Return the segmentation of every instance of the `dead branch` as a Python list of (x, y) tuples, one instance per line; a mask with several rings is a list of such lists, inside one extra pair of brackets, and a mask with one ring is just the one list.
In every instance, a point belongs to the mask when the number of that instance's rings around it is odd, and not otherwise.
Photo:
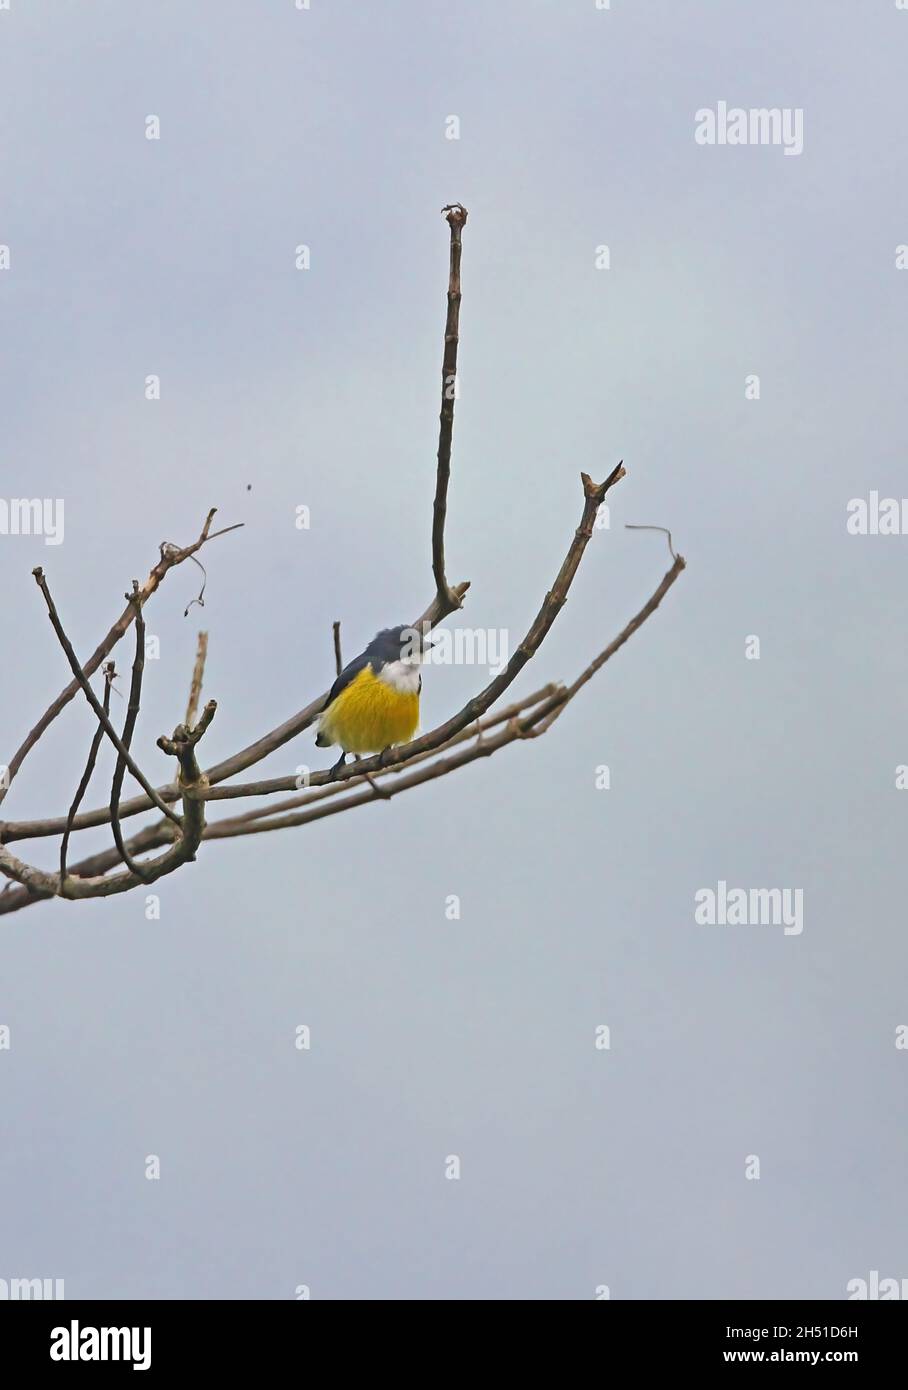
[[(398, 793), (422, 785), (496, 752), (512, 743), (544, 734), (576, 695), (657, 609), (685, 566), (684, 558), (678, 555), (647, 602), (569, 686), (551, 684), (461, 732), (439, 750), (428, 750), (401, 767), (383, 769), (396, 780), (391, 785), (382, 783), (383, 799), (390, 800)], [(326, 786), (274, 807), (257, 808), (239, 817), (226, 818), (205, 826), (201, 837), (207, 842), (299, 826), (375, 800), (374, 784), (365, 792), (338, 797), (350, 790), (350, 781)], [(171, 826), (162, 821), (134, 836), (129, 846), (133, 853), (159, 848), (172, 838)], [(36, 895), (34, 888), (0, 895), (0, 916), (20, 909), (48, 892)], [(77, 873), (101, 875), (117, 861), (116, 851), (107, 850), (75, 866)], [(435, 757), (464, 742), (469, 745), (450, 756)], [(486, 737), (489, 730), (504, 723), (504, 728), (491, 738)], [(431, 758), (436, 759), (416, 772), (413, 765)], [(330, 805), (312, 805), (332, 798)], [(287, 814), (293, 806), (300, 808), (296, 814)], [(4, 867), (0, 848), (0, 869)]]
[[(99, 724), (93, 735), (85, 768), (68, 814), (66, 828), (61, 842), (60, 855), (60, 872), (61, 896), (65, 895), (64, 891), (67, 875), (67, 853), (74, 818), (88, 786), (96, 764), (97, 755), (104, 735), (103, 727)], [(111, 688), (115, 673), (115, 664), (111, 661), (104, 668), (105, 683), (102, 707), (105, 713), (109, 714)]]
[[(121, 741), (125, 753), (118, 754), (112, 781), (110, 803), (112, 833), (117, 848), (126, 866), (138, 877), (142, 878), (142, 870), (131, 857), (123, 839), (118, 809), (126, 767), (126, 763), (140, 709), (145, 655), (145, 624), (138, 596), (138, 582), (133, 580), (133, 591), (126, 597), (136, 607), (135, 628), (136, 639), (129, 698)], [(61, 877), (61, 888), (65, 881)]]
[[(405, 764), (383, 767), (381, 775), (396, 776), (403, 770), (425, 761), (439, 752), (444, 752), (474, 737), (481, 740), (485, 732), (502, 724), (552, 695), (560, 686), (552, 682), (539, 690), (490, 715), (485, 720), (477, 720), (474, 726), (461, 731), (436, 750), (427, 750), (408, 759)], [(313, 788), (311, 780), (307, 783), (308, 790), (280, 802), (279, 806), (267, 805), (245, 812), (242, 817), (231, 817), (237, 823), (241, 818), (249, 821), (272, 816), (277, 812), (284, 812), (344, 793), (367, 780), (364, 774), (342, 782), (334, 780)], [(213, 824), (224, 824), (223, 820)]]
[[(386, 754), (358, 760), (334, 771), (328, 770), (311, 775), (310, 786), (319, 786), (333, 780), (348, 781), (353, 777), (384, 770), (405, 762), (424, 752), (439, 748), (458, 732), (483, 715), (508, 687), (539, 648), (564, 604), (592, 532), (597, 511), (609, 489), (627, 475), (620, 462), (602, 484), (595, 484), (585, 473), (581, 474), (584, 492), (584, 503), (581, 518), (561, 567), (530, 628), (501, 673), (447, 721), (409, 743), (389, 750)], [(296, 789), (295, 777), (282, 777), (253, 783), (213, 787), (207, 797), (211, 800), (263, 795)]]
[[(180, 548), (167, 543), (160, 546), (160, 559), (150, 572), (141, 589), (141, 600), (143, 606), (156, 591), (169, 571), (200, 550), (206, 542), (240, 527), (241, 523), (211, 533), (210, 528), (217, 509), (213, 507), (209, 512), (199, 537), (192, 545)], [(28, 754), (50, 725), (80, 689), (80, 680), (74, 679), (60, 693), (46, 710), (9, 761), (6, 785), (0, 784), (0, 804), (4, 800), (10, 785)], [(136, 610), (132, 602), (128, 602), (126, 608), (109, 630), (92, 655), (81, 669), (87, 678), (94, 673), (124, 635), (134, 618)]]
[(158, 796), (134, 761), (113, 727), (101, 704), (94, 694), (84, 670), (81, 666), (62, 625), (41, 566), (34, 568), (33, 573), (47, 605), (48, 615), (76, 679), (77, 685), (81, 687), (101, 726), (134, 777), (162, 812), (179, 825), (179, 817)]
[[(290, 718), (237, 753), (206, 769), (209, 783), (214, 786), (258, 763), (313, 725), (324, 706), (329, 692), (328, 688)], [(17, 840), (53, 836), (61, 833), (65, 827), (65, 818), (50, 817), (30, 821), (0, 822), (0, 841), (10, 843)], [(437, 595), (411, 625), (421, 631), (432, 629), (453, 611)], [(78, 831), (108, 824), (110, 819), (109, 805), (78, 814), (72, 829)], [(122, 803), (119, 808), (121, 819), (132, 817), (148, 810), (157, 803), (147, 796), (137, 796)], [(163, 802), (175, 802), (179, 796), (179, 787), (175, 782), (157, 787), (157, 795)], [(470, 586), (465, 582), (453, 587), (451, 594), (459, 600)]]
[[(590, 539), (596, 515), (608, 491), (626, 475), (621, 462), (600, 485), (582, 473), (583, 511), (559, 570), (525, 635), (501, 672), (446, 721), (409, 743), (332, 771), (313, 772), (301, 794), (297, 776), (223, 785), (312, 725), (327, 699), (327, 691), (271, 732), (204, 772), (197, 761), (197, 746), (215, 714), (216, 703), (209, 700), (196, 724), (207, 649), (207, 634), (200, 633), (185, 722), (156, 743), (179, 763), (177, 780), (155, 790), (134, 763), (130, 750), (140, 706), (144, 665), (144, 605), (172, 566), (194, 557), (205, 542), (236, 527), (211, 533), (212, 509), (198, 540), (189, 547), (161, 546), (161, 558), (141, 588), (135, 580), (126, 609), (83, 668), (69, 643), (40, 567), (34, 573), (74, 678), (43, 715), (10, 763), (10, 778), (64, 705), (81, 688), (98, 721), (85, 772), (68, 816), (0, 824), (0, 869), (15, 885), (0, 896), (0, 915), (47, 897), (85, 898), (110, 896), (154, 881), (195, 858), (201, 840), (230, 838), (306, 824), (432, 781), (514, 743), (544, 734), (578, 693), (656, 609), (686, 564), (672, 549), (674, 563), (643, 608), (568, 686), (552, 683), (502, 709), (492, 709), (541, 646), (565, 603)], [(435, 496), (431, 544), (435, 595), (413, 626), (426, 631), (461, 607), (468, 584), (449, 585), (445, 574), (445, 526), (450, 475), (461, 295), (462, 230), (468, 215), (459, 203), (444, 208), (450, 231), (450, 255)], [(109, 674), (102, 705), (94, 695), (89, 677), (135, 620), (136, 644), (128, 709), (122, 737), (118, 737), (109, 720)], [(118, 753), (109, 807), (78, 812), (105, 734)], [(18, 859), (7, 847), (11, 841), (63, 833), (59, 874), (47, 873)], [(72, 833), (111, 822), (115, 844), (67, 869), (67, 849)], [(296, 796), (209, 824), (205, 820), (205, 801), (266, 796), (289, 791)], [(163, 818), (124, 839), (121, 821), (156, 806)], [(126, 769), (139, 783), (145, 794), (120, 801)], [(340, 623), (333, 623), (335, 670), (342, 670)], [(180, 799), (182, 817), (170, 808)]]
[[(617, 653), (658, 607), (685, 567), (684, 557), (678, 556), (650, 598), (618, 634), (569, 686), (552, 686), (505, 711), (462, 736), (475, 739), (469, 746), (448, 757), (439, 757), (418, 772), (410, 771), (418, 756), (397, 769), (398, 775), (392, 784), (382, 783), (380, 794), (388, 801), (400, 792), (427, 783), (480, 759), (489, 757), (515, 741), (540, 736), (546, 732), (583, 687), (610, 658)], [(336, 800), (329, 805), (309, 806), (309, 802), (325, 795), (326, 789), (305, 799), (300, 797), (298, 805), (309, 807), (294, 814), (282, 814), (289, 808), (289, 802), (280, 808), (281, 814), (273, 814), (277, 808), (261, 808), (243, 816), (216, 821), (206, 828), (205, 838), (214, 840), (301, 826), (374, 800), (373, 791), (359, 793)], [(505, 727), (490, 739), (484, 736), (487, 730), (503, 721)], [(460, 741), (457, 735), (444, 749)]]
[(458, 203), (443, 208), (450, 230), (449, 276), (441, 387), (441, 400), (436, 485), (433, 513), (432, 542), (432, 562), (437, 594), (441, 601), (461, 606), (463, 590), (455, 597), (446, 580), (444, 539), (457, 381), (457, 361), (459, 341), (459, 319), (462, 296), (461, 282), (462, 232), (468, 216), (466, 209)]
[(196, 656), (192, 675), (185, 722), (186, 726), (191, 726), (195, 720), (201, 693), (208, 646), (208, 632), (200, 631), (198, 635)]
[[(549, 685), (502, 710), (476, 726), (474, 730), (467, 730), (456, 736), (445, 749), (474, 736), (481, 739), (485, 730), (496, 726), (535, 705), (560, 688), (551, 682)], [(361, 778), (349, 783), (334, 783), (296, 798), (289, 798), (278, 808), (272, 806), (258, 808), (230, 820), (232, 825), (274, 815), (277, 810), (283, 812), (315, 800), (345, 792), (365, 780)], [(133, 856), (171, 843), (174, 837), (170, 823), (163, 819), (135, 834), (127, 844)], [(82, 877), (101, 875), (121, 861), (117, 849), (107, 849), (84, 859), (74, 866), (72, 872)], [(6, 892), (12, 889), (8, 901), (0, 893), (0, 915), (17, 910), (29, 901), (37, 901), (38, 897), (21, 888), (14, 888), (8, 883)], [(214, 826), (206, 825), (202, 839), (210, 838)], [(413, 761), (417, 762), (434, 755), (426, 753)], [(393, 775), (400, 769), (388, 769), (389, 774)]]
[[(195, 747), (214, 715), (216, 704), (210, 700), (194, 730), (179, 725), (170, 739), (163, 737), (157, 741), (162, 750), (177, 757), (180, 767), (179, 780), (182, 798), (183, 814), (179, 821), (182, 833), (162, 855), (155, 859), (141, 862), (141, 877), (129, 870), (114, 875), (78, 876), (71, 871), (63, 883), (58, 873), (47, 873), (18, 859), (0, 843), (0, 870), (29, 891), (18, 903), (20, 907), (37, 898), (59, 896), (74, 899), (107, 897), (128, 891), (142, 884), (150, 884), (194, 860), (205, 829), (204, 792), (207, 781), (196, 760)], [(12, 891), (4, 901), (4, 910), (12, 910), (16, 895)]]
[(564, 700), (559, 707), (552, 712), (544, 726), (538, 732), (542, 732), (554, 722), (577, 693), (630, 638), (656, 609), (686, 566), (683, 556), (675, 555), (674, 562), (648, 601), (608, 646), (594, 658), (585, 669), (566, 690)]

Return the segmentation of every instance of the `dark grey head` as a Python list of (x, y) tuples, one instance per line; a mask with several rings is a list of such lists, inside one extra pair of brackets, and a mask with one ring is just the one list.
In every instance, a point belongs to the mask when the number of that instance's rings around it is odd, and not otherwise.
[(399, 625), (378, 632), (366, 649), (365, 654), (376, 671), (385, 665), (403, 660), (413, 664), (418, 664), (427, 645), (426, 638), (415, 628), (410, 625)]

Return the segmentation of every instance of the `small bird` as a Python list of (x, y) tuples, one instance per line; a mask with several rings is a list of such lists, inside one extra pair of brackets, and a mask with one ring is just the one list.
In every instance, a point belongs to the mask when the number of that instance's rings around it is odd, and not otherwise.
[(419, 721), (419, 703), (422, 681), (419, 667), (425, 642), (411, 626), (401, 625), (378, 632), (366, 649), (343, 669), (333, 684), (320, 717), (316, 742), (317, 747), (340, 746), (341, 755), (330, 771), (335, 772), (344, 765), (348, 753), (359, 755), (382, 752), (395, 745), (409, 741), (416, 731)]

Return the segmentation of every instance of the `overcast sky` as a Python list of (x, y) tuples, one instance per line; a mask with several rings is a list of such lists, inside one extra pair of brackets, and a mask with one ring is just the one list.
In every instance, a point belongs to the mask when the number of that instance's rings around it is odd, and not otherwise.
[[(29, 571), (42, 563), (77, 651), (87, 657), (164, 541), (192, 541), (210, 505), (245, 528), (207, 548), (205, 608), (182, 616), (202, 577), (190, 564), (170, 574), (145, 614), (161, 655), (149, 661), (136, 752), (155, 783), (173, 775), (154, 740), (182, 717), (199, 625), (211, 634), (205, 691), (220, 704), (203, 749), (211, 764), (278, 724), (331, 683), (333, 619), (350, 658), (382, 627), (410, 620), (431, 598), (430, 538), (447, 250), (442, 204), (465, 203), (461, 363), (447, 537), (450, 579), (473, 581), (460, 624), (523, 637), (581, 515), (580, 470), (602, 479), (622, 457), (627, 468), (551, 636), (515, 690), (573, 677), (648, 597), (670, 561), (664, 539), (623, 523), (666, 524), (689, 565), (657, 613), (547, 734), (408, 794), (297, 830), (203, 846), (197, 862), (157, 885), (161, 919), (147, 921), (144, 891), (90, 904), (44, 903), (0, 921), (0, 1197), (0, 1278), (63, 1278), (68, 1297), (294, 1298), (545, 1298), (845, 1297), (850, 1279), (908, 1275), (905, 1196), (908, 936), (905, 923), (905, 607), (905, 537), (848, 534), (849, 500), (902, 495), (905, 473), (905, 162), (907, 14), (890, 1), (657, 1), (350, 2), (14, 0), (0, 14), (0, 241), (10, 252), (0, 280), (1, 497), (64, 499), (64, 542), (0, 534), (2, 763), (69, 675)], [(72, 704), (22, 769), (1, 812), (9, 820), (67, 810), (93, 733), (85, 701)], [(719, 886), (801, 890), (802, 929), (697, 922), (695, 894)], [(697, 143), (697, 113), (720, 106), (802, 112), (803, 147)], [(458, 664), (426, 671), (422, 723), (430, 729), (486, 682), (486, 670)], [(307, 733), (260, 767), (266, 777), (332, 762)], [(106, 801), (112, 764), (105, 751), (87, 805)], [(57, 841), (16, 846), (53, 868)], [(108, 845), (103, 830), (78, 837), (76, 853)]]

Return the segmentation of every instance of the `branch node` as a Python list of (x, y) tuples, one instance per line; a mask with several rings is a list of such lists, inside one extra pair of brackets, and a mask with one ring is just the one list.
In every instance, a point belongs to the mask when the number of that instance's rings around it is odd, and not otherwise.
[(465, 224), (468, 217), (468, 213), (465, 207), (459, 203), (452, 203), (442, 208), (441, 211), (445, 216), (453, 231), (454, 227), (462, 228)]
[(599, 505), (603, 500), (608, 490), (627, 475), (622, 459), (602, 484), (596, 484), (587, 473), (581, 472), (581, 479), (585, 497)]

